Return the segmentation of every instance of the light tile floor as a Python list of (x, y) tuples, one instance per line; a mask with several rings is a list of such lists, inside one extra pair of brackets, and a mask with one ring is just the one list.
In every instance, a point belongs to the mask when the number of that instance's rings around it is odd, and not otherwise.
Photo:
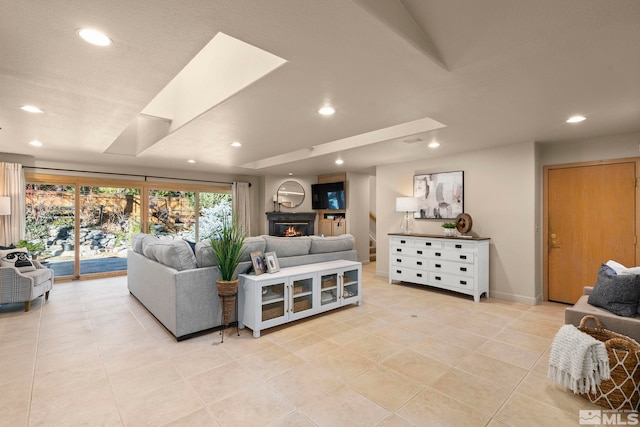
[(364, 266), (363, 305), (351, 306), (262, 332), (261, 338), (255, 340), (247, 328), (237, 337), (234, 329), (228, 330), (222, 345), (218, 331), (178, 343), (128, 292), (125, 277), (55, 284), (48, 301), (35, 300), (29, 313), (22, 312), (22, 304), (0, 306), (0, 426), (140, 426), (144, 425), (203, 426), (579, 426), (579, 410), (600, 408), (566, 391), (545, 377), (551, 340), (563, 321), (564, 305), (548, 303), (532, 306), (484, 298), (477, 304), (469, 297), (412, 285), (388, 285), (385, 278), (375, 276), (375, 264)]

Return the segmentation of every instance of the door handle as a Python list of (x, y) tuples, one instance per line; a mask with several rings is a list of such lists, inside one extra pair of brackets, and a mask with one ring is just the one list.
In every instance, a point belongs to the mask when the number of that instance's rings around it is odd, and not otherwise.
[(552, 249), (561, 247), (557, 242), (557, 234), (555, 233), (551, 233), (550, 236), (550, 248)]

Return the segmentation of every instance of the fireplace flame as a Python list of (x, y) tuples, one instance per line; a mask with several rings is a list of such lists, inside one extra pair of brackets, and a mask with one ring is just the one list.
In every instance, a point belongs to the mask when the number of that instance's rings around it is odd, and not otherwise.
[(290, 226), (285, 230), (284, 235), (286, 237), (294, 237), (302, 235), (300, 234), (302, 233), (295, 228), (296, 227)]

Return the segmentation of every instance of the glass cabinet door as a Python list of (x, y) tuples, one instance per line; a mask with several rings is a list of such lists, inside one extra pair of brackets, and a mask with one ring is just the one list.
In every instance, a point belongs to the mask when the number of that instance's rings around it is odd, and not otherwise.
[(285, 280), (269, 284), (264, 284), (261, 289), (261, 293), (262, 297), (261, 302), (261, 318), (262, 322), (268, 322), (275, 319), (282, 320), (286, 315), (288, 308), (285, 297), (286, 282)]
[(321, 293), (320, 297), (320, 302), (322, 306), (338, 303), (338, 272), (328, 272), (320, 275), (320, 287)]
[(347, 300), (351, 298), (355, 298), (358, 297), (359, 284), (358, 269), (351, 270), (344, 271), (343, 278), (342, 295), (343, 299)]
[(310, 275), (292, 277), (290, 286), (291, 292), (291, 306), (290, 310), (292, 319), (304, 317), (309, 315), (309, 311), (313, 309), (313, 305), (314, 297), (313, 293), (314, 285), (314, 274)]

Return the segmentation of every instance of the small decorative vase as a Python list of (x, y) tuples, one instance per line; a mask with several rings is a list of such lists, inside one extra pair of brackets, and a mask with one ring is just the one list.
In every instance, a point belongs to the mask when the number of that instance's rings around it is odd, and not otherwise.
[(223, 312), (223, 325), (229, 325), (234, 308), (238, 290), (239, 283), (239, 279), (235, 279), (228, 281), (218, 279), (216, 282), (218, 290), (218, 294)]
[(455, 236), (455, 232), (456, 230), (452, 228), (444, 228), (444, 235), (447, 237), (451, 237)]

